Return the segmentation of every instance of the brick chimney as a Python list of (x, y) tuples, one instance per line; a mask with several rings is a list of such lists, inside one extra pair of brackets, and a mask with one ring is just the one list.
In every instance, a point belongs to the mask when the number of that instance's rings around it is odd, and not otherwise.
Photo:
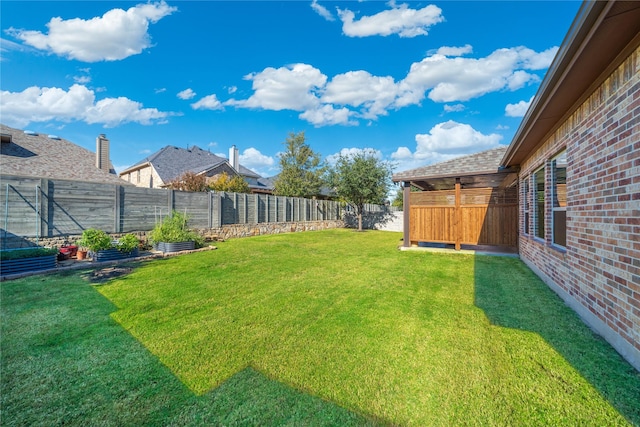
[(109, 150), (110, 152), (109, 144), (109, 140), (107, 139), (105, 134), (100, 134), (96, 139), (96, 167), (107, 172), (110, 172), (110, 167)]

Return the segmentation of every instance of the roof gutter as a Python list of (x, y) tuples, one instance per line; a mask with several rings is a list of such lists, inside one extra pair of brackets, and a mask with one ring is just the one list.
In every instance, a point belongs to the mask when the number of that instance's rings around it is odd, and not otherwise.
[[(612, 6), (614, 2), (594, 1), (585, 1), (581, 6), (550, 67), (518, 129), (502, 160), (501, 164), (507, 166), (512, 165), (514, 156), (539, 120), (544, 112), (551, 98), (565, 80), (578, 55), (583, 51)], [(552, 129), (557, 123), (552, 123), (548, 130)]]

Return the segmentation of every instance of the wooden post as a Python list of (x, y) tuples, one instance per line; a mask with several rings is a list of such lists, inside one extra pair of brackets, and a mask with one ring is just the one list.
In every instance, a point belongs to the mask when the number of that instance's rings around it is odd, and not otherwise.
[(114, 233), (118, 233), (122, 231), (121, 222), (121, 210), (122, 206), (121, 187), (120, 185), (115, 185), (115, 193), (114, 216)]
[(410, 234), (410, 189), (411, 185), (410, 182), (405, 182), (401, 185), (403, 185), (403, 247), (411, 247)]
[(49, 216), (50, 208), (49, 185), (49, 180), (44, 178), (40, 180), (40, 219), (39, 217), (40, 225), (40, 237), (50, 237)]
[(455, 187), (455, 205), (454, 218), (455, 246), (455, 250), (458, 251), (461, 249), (462, 232), (461, 209), (461, 187), (460, 178), (456, 178)]

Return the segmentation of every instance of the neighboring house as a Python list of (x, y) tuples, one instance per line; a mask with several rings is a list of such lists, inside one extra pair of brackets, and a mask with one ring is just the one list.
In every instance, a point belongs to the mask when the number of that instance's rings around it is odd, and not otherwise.
[(0, 124), (1, 143), (0, 162), (0, 174), (27, 177), (58, 179), (68, 179), (81, 181), (117, 184), (125, 184), (115, 173), (109, 159), (109, 142), (103, 134), (96, 139), (97, 152), (94, 153), (71, 142), (56, 136), (16, 129)]
[[(518, 247), (521, 259), (596, 331), (636, 368), (640, 370), (640, 2), (584, 2), (512, 142), (499, 162), (502, 168), (518, 170)], [(405, 182), (405, 205), (411, 209), (409, 187), (414, 177), (403, 174), (394, 175), (394, 180)], [(405, 237), (409, 233), (405, 224)], [(405, 245), (412, 244), (405, 238)]]
[(229, 160), (211, 153), (196, 146), (186, 149), (173, 146), (167, 146), (162, 149), (121, 172), (119, 177), (139, 187), (150, 188), (166, 188), (170, 182), (187, 172), (203, 175), (209, 178), (225, 173), (231, 176), (240, 174), (247, 182), (252, 192), (272, 193), (273, 188), (258, 174), (239, 164), (238, 159), (238, 151), (235, 146), (231, 147)]

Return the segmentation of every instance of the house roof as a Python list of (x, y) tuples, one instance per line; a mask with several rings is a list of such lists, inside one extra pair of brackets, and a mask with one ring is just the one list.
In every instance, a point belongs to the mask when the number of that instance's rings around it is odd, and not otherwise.
[[(152, 165), (164, 183), (166, 183), (180, 176), (186, 172), (201, 173), (209, 170), (228, 162), (228, 160), (196, 146), (186, 149), (168, 145), (158, 151), (121, 172), (121, 175), (137, 169), (142, 166), (148, 164)], [(239, 164), (239, 174), (246, 177), (257, 178), (261, 177), (252, 171)]]
[(519, 165), (528, 155), (536, 150), (584, 101), (640, 44), (640, 1), (605, 1), (584, 1), (554, 60), (545, 76), (502, 161), (505, 166)]
[(112, 183), (123, 185), (129, 185), (114, 173), (109, 173), (96, 167), (96, 154), (65, 139), (49, 135), (22, 131), (5, 125), (0, 125), (0, 132), (3, 136), (3, 141), (8, 140), (12, 142), (1, 142), (0, 165), (0, 170), (3, 175), (13, 175), (31, 177), (59, 179), (72, 179), (90, 182)]
[(442, 190), (454, 188), (456, 180), (459, 179), (463, 188), (481, 188), (507, 186), (511, 185), (517, 178), (517, 169), (501, 168), (501, 160), (508, 146), (500, 146), (489, 150), (422, 167), (394, 174), (392, 178), (393, 182), (409, 182), (413, 185), (424, 190)]

